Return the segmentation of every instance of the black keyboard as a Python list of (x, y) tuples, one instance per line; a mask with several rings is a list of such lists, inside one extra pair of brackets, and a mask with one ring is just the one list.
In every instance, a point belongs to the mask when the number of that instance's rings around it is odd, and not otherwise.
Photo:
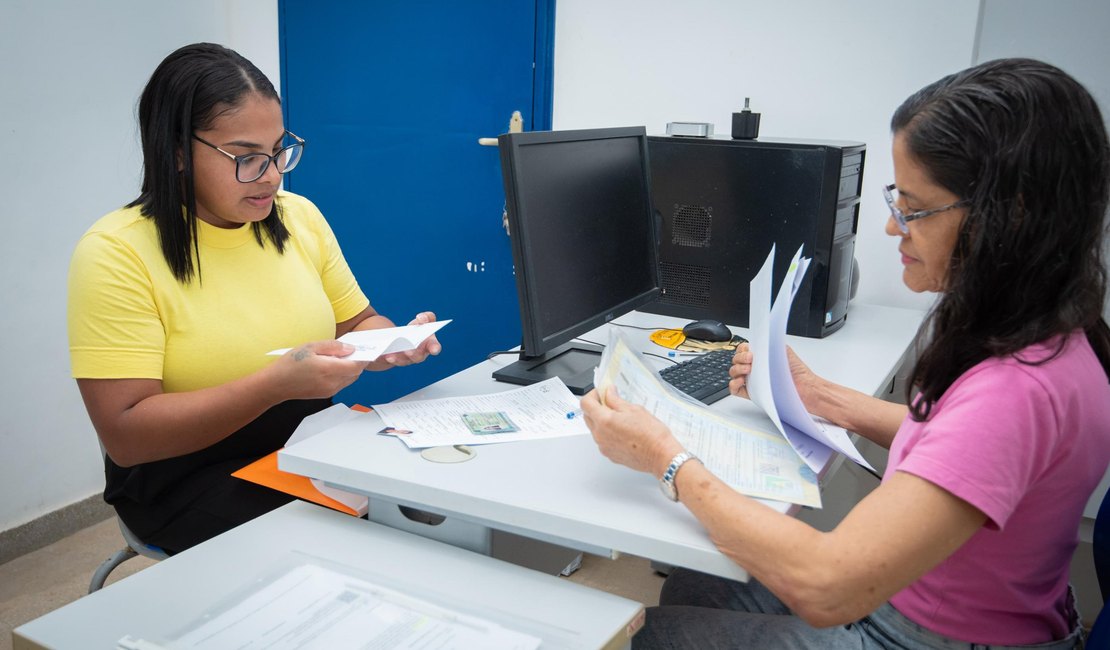
[(659, 373), (664, 380), (682, 392), (706, 404), (710, 404), (728, 395), (729, 370), (735, 350), (717, 350), (702, 354), (663, 369)]

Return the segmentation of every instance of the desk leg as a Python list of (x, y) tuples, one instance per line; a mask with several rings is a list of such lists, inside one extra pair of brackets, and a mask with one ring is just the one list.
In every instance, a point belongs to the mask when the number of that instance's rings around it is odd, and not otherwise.
[(492, 539), (492, 557), (552, 575), (569, 575), (581, 567), (582, 553), (577, 550), (543, 541), (537, 540), (494, 529)]

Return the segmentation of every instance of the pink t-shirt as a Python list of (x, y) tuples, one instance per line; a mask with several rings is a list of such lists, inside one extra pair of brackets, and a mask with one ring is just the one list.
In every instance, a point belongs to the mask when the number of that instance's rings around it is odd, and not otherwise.
[[(908, 618), (937, 633), (955, 639), (986, 644), (1023, 645), (1063, 638), (1070, 632), (1065, 606), (1070, 560), (1076, 546), (1078, 525), (1085, 504), (1110, 462), (1110, 384), (1083, 333), (1079, 332), (1069, 337), (1063, 353), (1042, 365), (1025, 365), (1012, 358), (991, 358), (978, 364), (958, 378), (935, 405), (929, 421), (920, 424), (907, 416), (892, 444), (886, 478), (900, 470), (928, 480), (981, 510), (987, 517), (987, 523), (954, 554), (890, 600), (896, 609)], [(1039, 360), (1051, 355), (1051, 345), (1037, 344), (1021, 352), (1020, 359)]]

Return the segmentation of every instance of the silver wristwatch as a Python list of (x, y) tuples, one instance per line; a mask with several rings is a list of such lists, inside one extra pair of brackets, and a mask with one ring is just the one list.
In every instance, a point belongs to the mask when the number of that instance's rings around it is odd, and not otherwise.
[(686, 451), (677, 454), (672, 460), (660, 479), (660, 486), (663, 494), (673, 501), (678, 501), (678, 493), (674, 482), (677, 473), (684, 463), (690, 460), (698, 460), (696, 456)]

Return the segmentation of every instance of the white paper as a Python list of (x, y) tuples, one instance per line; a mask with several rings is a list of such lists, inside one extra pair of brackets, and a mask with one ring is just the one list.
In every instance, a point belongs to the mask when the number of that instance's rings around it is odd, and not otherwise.
[(287, 447), (312, 437), (324, 431), (361, 415), (359, 412), (352, 410), (341, 402), (303, 418), (301, 422), (284, 445)]
[(750, 284), (750, 339), (754, 360), (748, 388), (752, 401), (759, 405), (815, 473), (825, 466), (834, 450), (842, 453), (863, 466), (872, 469), (851, 441), (847, 431), (823, 420), (819, 421), (806, 411), (793, 380), (786, 351), (786, 334), (790, 307), (811, 260), (801, 257), (801, 246), (795, 253), (772, 305), (770, 297), (775, 250), (773, 246), (761, 270)]
[[(357, 331), (350, 332), (337, 339), (355, 347), (355, 352), (342, 358), (359, 361), (374, 361), (384, 354), (408, 351), (417, 348), (424, 340), (452, 321), (449, 319), (425, 324)], [(293, 348), (285, 348), (269, 351), (268, 355), (281, 355)]]
[(750, 284), (749, 329), (749, 348), (753, 355), (752, 369), (747, 379), (747, 391), (752, 402), (759, 406), (772, 421), (778, 430), (783, 430), (779, 415), (774, 403), (774, 390), (771, 379), (771, 368), (773, 364), (766, 361), (772, 358), (769, 338), (771, 311), (772, 266), (776, 248), (772, 246), (770, 254), (762, 267)]
[[(326, 409), (304, 417), (285, 445), (287, 447), (312, 437), (343, 422), (364, 415), (341, 404), (334, 404)], [(310, 482), (318, 491), (352, 509), (361, 517), (368, 512), (368, 497), (326, 485), (322, 480), (310, 478)]]
[(495, 623), (447, 609), (426, 601), (312, 564), (305, 564), (296, 567), (247, 594), (222, 612), (202, 617), (164, 645), (179, 650), (236, 648), (240, 650), (283, 650), (385, 647), (410, 650), (461, 650), (473, 648), (487, 648), (501, 650), (533, 650), (541, 644), (538, 638), (505, 628)]
[[(411, 448), (464, 444), (475, 445), (588, 434), (588, 430), (579, 414), (579, 401), (559, 378), (553, 377), (542, 382), (516, 389), (484, 395), (455, 397), (429, 400), (402, 401), (372, 406), (387, 426), (407, 432), (395, 436)], [(501, 413), (517, 427), (518, 431), (475, 434), (467, 425), (464, 415)]]
[(712, 473), (734, 489), (746, 495), (816, 507), (821, 505), (816, 476), (802, 461), (788, 443), (777, 433), (750, 428), (718, 415), (699, 402), (691, 400), (661, 379), (656, 372), (648, 368), (616, 328), (612, 328), (609, 341), (595, 375), (595, 384), (602, 395), (613, 385), (622, 399), (642, 406), (666, 425), (685, 448), (699, 458)]

